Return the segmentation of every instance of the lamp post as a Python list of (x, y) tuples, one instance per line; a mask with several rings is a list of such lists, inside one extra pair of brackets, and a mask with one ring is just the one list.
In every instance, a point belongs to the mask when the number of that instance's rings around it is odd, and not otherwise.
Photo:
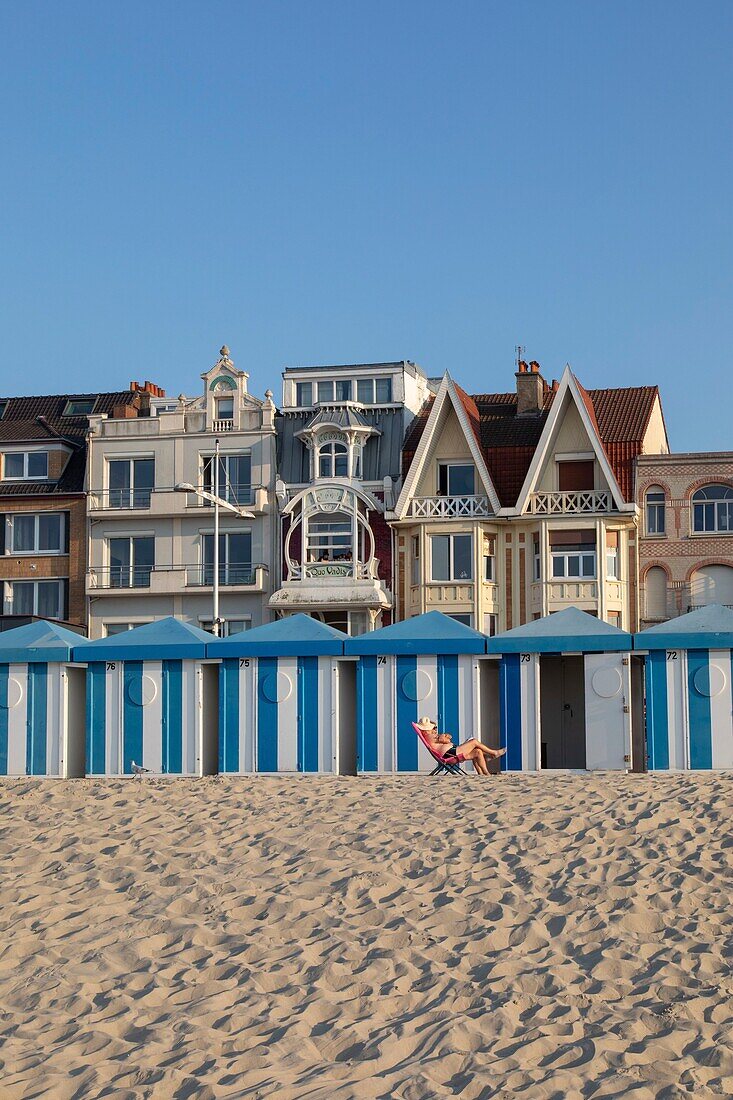
[(219, 605), (219, 515), (220, 507), (230, 511), (244, 519), (255, 519), (254, 513), (239, 507), (220, 497), (219, 493), (220, 481), (219, 473), (220, 463), (220, 445), (217, 437), (215, 443), (213, 493), (205, 489), (199, 488), (190, 483), (179, 483), (175, 485), (175, 490), (180, 492), (191, 493), (214, 504), (214, 537), (213, 560), (213, 634), (218, 637), (220, 632)]

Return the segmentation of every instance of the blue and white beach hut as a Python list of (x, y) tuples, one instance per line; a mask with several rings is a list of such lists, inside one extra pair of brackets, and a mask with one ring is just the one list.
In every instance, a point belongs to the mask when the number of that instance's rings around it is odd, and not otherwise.
[(574, 607), (522, 625), (487, 640), (487, 652), (501, 655), (500, 684), (501, 742), (507, 749), (506, 770), (575, 769), (630, 769), (632, 752), (631, 635)]
[(491, 662), (484, 661), (487, 639), (484, 635), (438, 611), (432, 611), (378, 630), (346, 640), (346, 654), (359, 656), (357, 671), (357, 744), (359, 772), (392, 772), (431, 771), (435, 764), (418, 739), (411, 724), (424, 715), (436, 719), (440, 731), (452, 733), (455, 742), (477, 735), (490, 744), (491, 703)]
[(634, 637), (635, 650), (646, 652), (646, 722), (648, 765), (651, 770), (702, 769), (733, 769), (733, 611), (720, 605), (711, 605), (642, 631)]
[(223, 660), (220, 673), (219, 768), (220, 773), (277, 772), (318, 772), (347, 774), (355, 772), (355, 681), (354, 662), (343, 661), (345, 634), (307, 615), (295, 614), (265, 625), (221, 639), (209, 640), (208, 655)]
[(216, 768), (218, 716), (217, 698), (218, 664), (206, 661), (206, 646), (212, 636), (193, 625), (169, 617), (85, 645), (77, 652), (88, 662), (86, 772), (90, 775), (131, 775), (133, 762), (158, 774), (189, 775), (211, 774)]
[(84, 667), (72, 664), (72, 648), (81, 653), (85, 645), (83, 637), (54, 623), (40, 620), (0, 633), (0, 774), (66, 777), (84, 776)]

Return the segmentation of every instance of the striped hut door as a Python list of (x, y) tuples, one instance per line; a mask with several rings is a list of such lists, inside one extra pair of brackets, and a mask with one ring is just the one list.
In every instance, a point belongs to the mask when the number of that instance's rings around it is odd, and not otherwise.
[(298, 671), (297, 675), (298, 687), (297, 713), (298, 733), (298, 770), (302, 772), (319, 772), (319, 743), (322, 739), (322, 732), (319, 727), (319, 658), (315, 656), (298, 658)]
[(733, 767), (733, 706), (731, 682), (732, 675), (731, 652), (727, 650), (691, 650), (687, 654), (690, 766), (694, 769), (725, 769)]
[(46, 750), (47, 724), (47, 665), (42, 663), (27, 665), (27, 695), (28, 701), (26, 715), (27, 724), (25, 774), (40, 776), (46, 774), (47, 755)]
[(0, 774), (11, 775), (26, 775), (27, 759), (27, 702), (28, 692), (27, 683), (28, 677), (27, 672), (29, 665), (0, 665)]
[(162, 703), (162, 726), (161, 769), (164, 774), (182, 774), (183, 768), (183, 662), (174, 660), (164, 660), (162, 664), (162, 673), (161, 677), (163, 698)]

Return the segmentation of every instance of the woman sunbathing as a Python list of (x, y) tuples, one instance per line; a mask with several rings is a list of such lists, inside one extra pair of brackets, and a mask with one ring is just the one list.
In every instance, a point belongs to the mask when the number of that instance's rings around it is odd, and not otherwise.
[(506, 749), (494, 749), (487, 746), (477, 739), (472, 738), (457, 746), (453, 746), (452, 735), (445, 733), (438, 733), (437, 724), (427, 717), (422, 717), (416, 724), (420, 730), (424, 733), (437, 753), (442, 756), (451, 756), (460, 753), (465, 760), (470, 760), (477, 774), (490, 775), (487, 765), (487, 759), (497, 759), (506, 753)]

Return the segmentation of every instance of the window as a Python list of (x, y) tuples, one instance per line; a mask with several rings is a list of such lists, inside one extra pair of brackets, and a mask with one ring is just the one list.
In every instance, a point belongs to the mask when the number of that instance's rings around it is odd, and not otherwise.
[[(253, 575), (251, 557), (251, 531), (224, 533), (219, 535), (219, 585), (244, 585), (251, 584)], [(214, 534), (202, 535), (203, 578), (201, 583), (212, 586), (214, 578)]]
[(17, 480), (46, 479), (48, 475), (48, 452), (8, 452), (4, 454), (3, 473), (4, 480)]
[(366, 612), (356, 611), (336, 610), (338, 611), (315, 612), (314, 617), (338, 630), (353, 636), (361, 635), (367, 632), (368, 626)]
[(351, 562), (353, 558), (352, 543), (352, 521), (350, 516), (340, 513), (326, 514), (318, 514), (308, 520), (306, 543), (306, 560), (311, 563), (341, 561)]
[(110, 588), (148, 588), (150, 584), (150, 575), (154, 567), (155, 555), (155, 539), (151, 536), (127, 536), (109, 538)]
[(606, 575), (608, 579), (619, 579), (619, 531), (611, 531), (606, 533)]
[(485, 548), (484, 555), (484, 581), (486, 582), (493, 583), (495, 579), (495, 560), (493, 550), (488, 552)]
[(5, 517), (5, 554), (57, 554), (68, 552), (65, 541), (66, 523), (66, 512), (34, 514), (30, 513), (13, 514)]
[(108, 460), (109, 507), (116, 509), (139, 508), (150, 508), (151, 494), (155, 478), (155, 463), (153, 458), (141, 458), (139, 459), (122, 459)]
[[(219, 637), (226, 637), (243, 632), (251, 628), (251, 620), (247, 619), (228, 619), (219, 621)], [(201, 620), (200, 623), (201, 628), (213, 634), (214, 620)]]
[(326, 478), (333, 477), (348, 477), (348, 453), (346, 445), (338, 443), (328, 443), (321, 446), (318, 451), (318, 476)]
[(494, 613), (484, 613), (483, 632), (491, 637), (496, 635), (498, 627), (498, 616)]
[(411, 541), (411, 549), (412, 553), (411, 560), (411, 584), (414, 586), (420, 583), (420, 536), (412, 536)]
[(358, 443), (354, 443), (352, 448), (353, 476), (356, 480), (362, 477), (362, 448)]
[(693, 506), (693, 531), (697, 533), (709, 533), (714, 532), (727, 533), (733, 533), (733, 488), (723, 485), (709, 485), (694, 493), (692, 498)]
[(646, 620), (662, 621), (667, 617), (667, 575), (661, 567), (650, 567), (646, 574), (644, 583), (645, 595)]
[(66, 608), (67, 580), (39, 580), (37, 581), (16, 581), (7, 583), (6, 594), (6, 613), (16, 615), (32, 615), (50, 619), (66, 619)]
[(312, 396), (312, 383), (308, 382), (304, 383), (296, 383), (296, 405), (299, 407), (309, 407), (313, 405)]
[(216, 399), (216, 419), (220, 421), (232, 421), (234, 418), (234, 399), (231, 395), (224, 397), (220, 397)]
[(533, 534), (533, 580), (536, 582), (541, 580), (541, 566), (540, 539), (539, 534)]
[(352, 385), (351, 380), (337, 380), (335, 384), (335, 397), (337, 402), (347, 401), (351, 400)]
[(607, 621), (610, 625), (614, 626), (620, 629), (621, 627), (621, 611), (607, 611), (606, 617)]
[(317, 385), (318, 400), (320, 403), (333, 402), (334, 398), (334, 385), (333, 381), (327, 381), (325, 382), (319, 382)]
[(432, 581), (472, 580), (472, 536), (468, 534), (456, 535), (439, 535), (431, 537)]
[(376, 378), (376, 404), (388, 404), (392, 402), (392, 379), (388, 377), (386, 378)]
[(551, 531), (549, 535), (551, 552), (551, 576), (556, 579), (591, 579), (596, 577), (596, 557), (595, 532), (586, 530), (568, 530), (566, 531)]
[(374, 396), (375, 384), (374, 379), (358, 379), (356, 384), (357, 386), (357, 401), (364, 404), (370, 404), (374, 403)]
[(251, 470), (251, 453), (220, 455), (218, 485), (214, 481), (215, 465), (214, 455), (203, 459), (203, 485), (205, 490), (213, 493), (229, 503), (240, 506), (252, 503)]
[(647, 491), (645, 496), (646, 510), (646, 533), (650, 536), (663, 535), (665, 531), (665, 492), (660, 486), (651, 486)]
[(123, 633), (142, 625), (142, 622), (123, 622), (119, 623), (109, 623), (105, 624), (105, 636), (108, 637)]
[(448, 614), (448, 617), (466, 626), (471, 627), (472, 625), (472, 615), (467, 613), (455, 613), (451, 614)]
[(367, 379), (358, 379), (356, 384), (357, 388), (357, 399), (360, 403), (367, 404), (387, 404), (392, 402), (392, 378), (369, 378)]
[(594, 460), (562, 461), (557, 462), (558, 470), (558, 488), (560, 492), (585, 491), (594, 490)]
[(438, 494), (446, 496), (462, 496), (473, 495), (475, 491), (475, 476), (474, 466), (470, 464), (439, 464), (438, 471)]
[(87, 416), (92, 413), (96, 402), (96, 398), (78, 398), (80, 399), (69, 398), (62, 414), (65, 417), (76, 417)]
[(5, 413), (7, 406), (7, 401), (0, 401), (0, 419), (2, 419)]

